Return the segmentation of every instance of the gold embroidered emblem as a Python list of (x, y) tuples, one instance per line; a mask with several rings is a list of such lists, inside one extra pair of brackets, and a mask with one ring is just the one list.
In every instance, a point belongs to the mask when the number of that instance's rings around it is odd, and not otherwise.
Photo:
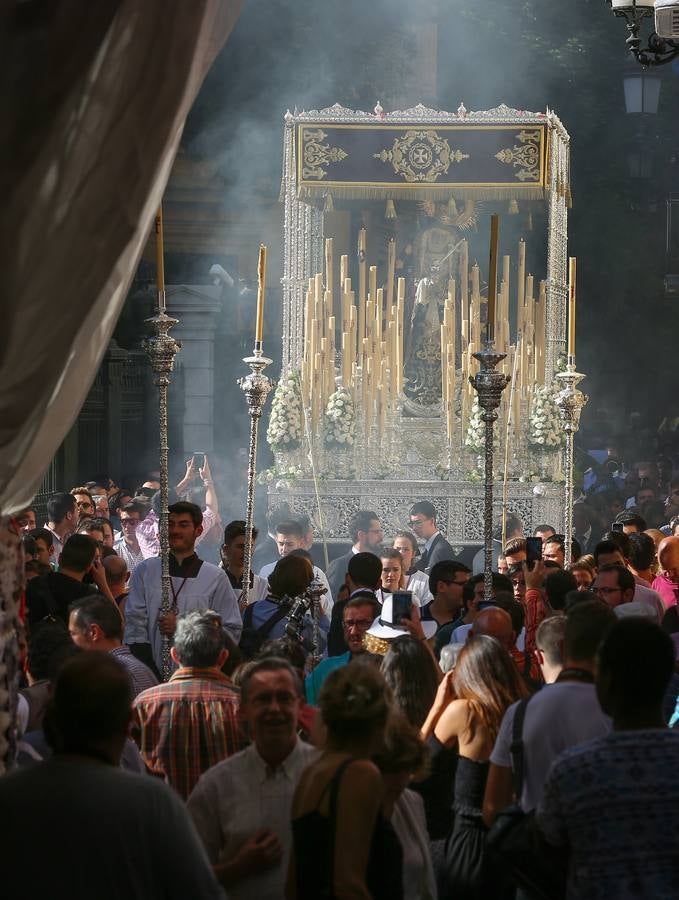
[(540, 181), (540, 147), (541, 131), (539, 129), (529, 131), (523, 130), (517, 135), (517, 139), (522, 143), (513, 147), (500, 150), (495, 156), (500, 162), (512, 166), (515, 170), (515, 178), (524, 181)]
[(349, 155), (343, 149), (336, 147), (331, 147), (327, 144), (322, 143), (328, 135), (322, 130), (305, 130), (303, 132), (303, 164), (302, 175), (303, 179), (323, 179), (327, 173), (322, 167), (344, 159)]
[(431, 183), (447, 173), (451, 163), (469, 159), (469, 154), (465, 154), (459, 150), (451, 150), (448, 141), (440, 137), (432, 130), (412, 130), (406, 132), (404, 137), (395, 139), (391, 150), (385, 149), (378, 153), (373, 154), (373, 157), (392, 164), (395, 174), (403, 176), (404, 180), (409, 183), (420, 182)]

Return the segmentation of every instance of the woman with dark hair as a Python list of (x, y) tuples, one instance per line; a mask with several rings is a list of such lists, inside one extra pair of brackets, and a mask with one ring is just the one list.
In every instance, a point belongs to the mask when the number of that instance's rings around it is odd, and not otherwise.
[(330, 673), (322, 687), (318, 703), (328, 737), (321, 755), (305, 770), (295, 791), (292, 808), (293, 845), (286, 889), (287, 900), (318, 900), (322, 898), (371, 898), (375, 900), (402, 900), (402, 849), (393, 828), (384, 815), (385, 788), (380, 772), (372, 759), (382, 745), (389, 712), (390, 693), (381, 674), (373, 667), (355, 661)]
[(425, 740), (432, 735), (445, 747), (457, 746), (458, 758), (453, 802), (455, 822), (446, 847), (446, 893), (458, 900), (489, 900), (504, 896), (506, 889), (497, 873), (491, 873), (485, 859), (485, 831), (481, 811), (491, 752), (505, 711), (511, 704), (527, 695), (527, 690), (510, 656), (496, 639), (480, 634), (468, 640), (457, 659), (455, 669), (446, 675), (439, 688), (436, 699), (422, 730)]
[(415, 535), (407, 530), (396, 532), (392, 543), (393, 549), (398, 550), (402, 557), (404, 577), (400, 588), (410, 590), (418, 600), (419, 604), (423, 605), (432, 599), (429, 590), (429, 579), (426, 573), (413, 569), (415, 560), (420, 554), (419, 546)]
[(392, 690), (395, 704), (415, 727), (421, 728), (434, 702), (440, 679), (434, 659), (423, 643), (407, 635), (392, 641), (382, 663), (381, 670), (386, 682)]

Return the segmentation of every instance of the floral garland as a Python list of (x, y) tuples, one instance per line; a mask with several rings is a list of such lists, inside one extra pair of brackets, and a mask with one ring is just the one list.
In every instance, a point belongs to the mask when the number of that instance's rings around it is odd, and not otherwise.
[(535, 394), (529, 419), (527, 440), (529, 445), (534, 448), (554, 452), (558, 451), (563, 445), (563, 431), (555, 398), (554, 390), (547, 385), (538, 389)]
[(353, 446), (355, 439), (355, 411), (352, 396), (346, 388), (340, 387), (329, 398), (325, 412), (324, 429), (324, 442), (327, 447), (339, 447), (344, 448)]
[(485, 445), (485, 423), (482, 417), (483, 412), (477, 400), (474, 400), (471, 409), (464, 444), (469, 449), (476, 453), (484, 451)]
[(274, 466), (268, 469), (261, 471), (257, 476), (257, 482), (260, 484), (269, 484), (276, 480), (287, 481), (293, 481), (303, 476), (302, 470), (299, 466), (292, 465), (288, 466)]
[(291, 372), (281, 378), (275, 390), (267, 433), (267, 440), (273, 452), (285, 452), (298, 449), (301, 445), (303, 430), (303, 415), (300, 388), (297, 374)]

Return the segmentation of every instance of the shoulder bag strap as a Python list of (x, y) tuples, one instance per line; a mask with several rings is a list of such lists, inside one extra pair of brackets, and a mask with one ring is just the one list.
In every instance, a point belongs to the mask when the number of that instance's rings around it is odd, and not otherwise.
[(328, 825), (329, 839), (328, 843), (329, 857), (329, 871), (330, 875), (329, 884), (330, 890), (329, 897), (334, 899), (334, 873), (335, 845), (337, 826), (336, 820), (337, 814), (337, 801), (340, 783), (344, 773), (349, 764), (355, 760), (351, 757), (341, 763), (330, 781), (328, 786), (330, 794), (329, 799)]
[(243, 628), (251, 628), (253, 619), (253, 604), (249, 604), (246, 608), (243, 615)]
[(523, 728), (526, 711), (526, 708), (531, 698), (530, 696), (521, 700), (516, 708), (513, 721), (512, 734), (512, 741), (510, 747), (510, 751), (512, 762), (512, 773), (513, 787), (515, 798), (515, 802), (519, 803), (522, 792), (524, 777), (524, 755)]
[(259, 627), (256, 631), (258, 637), (264, 639), (278, 622), (289, 614), (289, 608), (280, 605), (277, 610)]

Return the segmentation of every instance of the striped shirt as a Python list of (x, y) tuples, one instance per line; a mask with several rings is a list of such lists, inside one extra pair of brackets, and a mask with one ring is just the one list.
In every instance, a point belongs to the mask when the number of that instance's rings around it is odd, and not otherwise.
[(158, 685), (143, 692), (134, 699), (131, 733), (148, 768), (171, 785), (186, 799), (203, 772), (246, 746), (239, 719), (240, 693), (226, 676), (215, 669), (185, 667), (177, 670), (167, 683)]
[(122, 645), (110, 651), (110, 653), (127, 671), (131, 684), (134, 697), (146, 690), (157, 685), (158, 680), (151, 669), (133, 655), (127, 646)]
[(125, 561), (129, 572), (132, 573), (138, 564), (144, 561), (144, 556), (140, 547), (138, 553), (135, 553), (122, 537), (120, 540), (115, 542), (113, 548), (116, 553)]

